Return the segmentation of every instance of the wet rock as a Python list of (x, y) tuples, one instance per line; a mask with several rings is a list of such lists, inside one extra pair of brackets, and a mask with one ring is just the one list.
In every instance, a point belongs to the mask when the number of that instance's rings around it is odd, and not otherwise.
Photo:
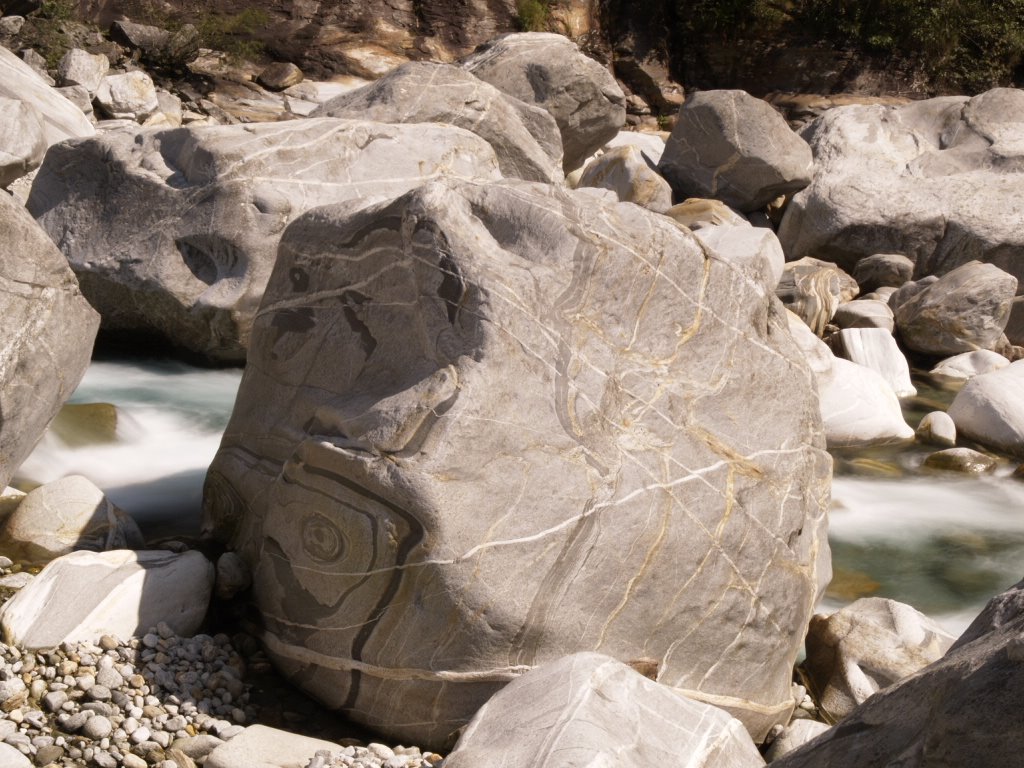
[(924, 466), (931, 469), (956, 472), (967, 474), (982, 474), (994, 471), (998, 463), (995, 458), (968, 448), (951, 448), (928, 455), (924, 462)]

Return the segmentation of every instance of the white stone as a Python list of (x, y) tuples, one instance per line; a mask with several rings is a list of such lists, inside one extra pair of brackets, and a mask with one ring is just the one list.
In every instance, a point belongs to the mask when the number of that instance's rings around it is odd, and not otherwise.
[(29, 102), (0, 97), (0, 187), (5, 187), (37, 167), (41, 162), (48, 146), (42, 118), (36, 109)]
[(72, 475), (44, 485), (30, 492), (12, 515), (0, 523), (0, 545), (22, 559), (34, 561), (47, 561), (77, 549), (96, 551), (141, 548), (144, 542), (141, 532), (133, 519), (107, 499), (104, 493), (84, 476)]
[(832, 727), (825, 723), (805, 718), (793, 720), (771, 744), (765, 756), (769, 763), (798, 748)]
[(639, 148), (645, 157), (653, 166), (657, 166), (665, 149), (666, 141), (661, 135), (635, 131), (621, 131), (604, 146), (605, 151), (623, 146), (635, 146)]
[(957, 395), (948, 411), (956, 426), (958, 433), (986, 446), (1018, 456), (1024, 456), (1024, 359), (1003, 368), (973, 377)]
[(319, 739), (308, 737), (261, 725), (246, 727), (242, 733), (217, 747), (208, 755), (204, 764), (205, 768), (304, 768), (315, 755), (317, 751), (326, 750), (332, 754), (338, 754), (342, 750), (338, 744)]
[(911, 382), (909, 367), (907, 360), (889, 331), (882, 328), (848, 328), (840, 331), (838, 335), (843, 357), (853, 362), (875, 370), (887, 381), (898, 398), (915, 396), (918, 392)]
[(140, 123), (159, 110), (160, 106), (153, 80), (145, 73), (138, 70), (121, 74), (104, 77), (95, 95), (96, 101), (105, 114), (114, 119), (129, 119)]
[(771, 230), (760, 227), (754, 227), (745, 223), (739, 226), (724, 225), (702, 227), (693, 231), (696, 238), (708, 247), (730, 262), (755, 270), (763, 284), (770, 289), (774, 289), (778, 284), (785, 268), (785, 257), (779, 240)]
[(649, 164), (638, 147), (634, 145), (627, 145), (608, 150), (586, 165), (576, 188), (599, 187), (612, 190), (619, 201), (633, 203), (657, 212), (667, 211), (672, 205), (672, 191), (668, 184)]
[(927, 414), (923, 417), (915, 432), (918, 441), (927, 444), (948, 447), (954, 446), (956, 442), (956, 427), (952, 419), (945, 411), (935, 411)]
[(107, 57), (102, 54), (91, 54), (84, 50), (75, 48), (68, 51), (61, 60), (58, 66), (58, 85), (63, 86), (81, 85), (91, 94), (95, 95), (108, 71), (110, 63)]
[(788, 312), (790, 332), (797, 344), (804, 352), (817, 380), (819, 393), (819, 405), (825, 427), (827, 443), (831, 447), (839, 447), (904, 441), (913, 438), (915, 432), (904, 421), (898, 399), (889, 384), (874, 370), (843, 359), (834, 357), (829, 349), (806, 325), (799, 317)]
[(23, 101), (32, 105), (41, 117), (47, 145), (51, 145), (69, 138), (92, 136), (95, 132), (92, 125), (79, 108), (62, 96), (41, 80), (34, 70), (6, 48), (0, 47), (0, 97)]
[(494, 695), (476, 714), (445, 761), (446, 768), (644, 768), (659, 766), (678, 768), (760, 768), (765, 764), (740, 722), (714, 706), (686, 698), (669, 687), (653, 682), (619, 661), (597, 653), (577, 653), (539, 667), (518, 678)]
[(33, 764), (32, 761), (13, 746), (5, 743), (0, 743), (0, 768), (32, 768)]
[(963, 353), (945, 359), (934, 367), (929, 373), (932, 377), (944, 383), (959, 385), (978, 375), (1007, 367), (1011, 362), (1002, 355), (990, 350), (975, 350), (977, 351)]
[(179, 554), (163, 551), (139, 551), (115, 550), (102, 553), (78, 551), (58, 558), (47, 565), (34, 580), (0, 609), (0, 623), (5, 641), (29, 649), (54, 647), (63, 642), (97, 642), (102, 635), (130, 638), (165, 620), (180, 636), (191, 636), (197, 630), (205, 616), (214, 580), (214, 567), (201, 553), (190, 551)]

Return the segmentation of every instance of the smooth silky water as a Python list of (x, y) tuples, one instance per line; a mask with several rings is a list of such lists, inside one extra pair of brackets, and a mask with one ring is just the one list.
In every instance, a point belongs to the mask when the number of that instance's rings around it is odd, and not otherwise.
[[(836, 453), (830, 531), (834, 576), (822, 608), (829, 611), (862, 596), (884, 596), (910, 604), (958, 635), (991, 596), (1022, 579), (1024, 569), (1024, 483), (1007, 477), (1015, 464), (1005, 460), (995, 475), (978, 478), (932, 473), (920, 467), (931, 449), (913, 444)], [(83, 474), (104, 490), (114, 502), (132, 514), (148, 537), (197, 536), (203, 479), (229, 417), (241, 377), (240, 369), (208, 370), (175, 362), (155, 361), (94, 361), (70, 402), (77, 403), (112, 402), (118, 409), (116, 442), (72, 446), (50, 431), (16, 476), (15, 483), (28, 488), (73, 473)], [(946, 408), (954, 393), (933, 387), (918, 376), (919, 396), (904, 403), (908, 423), (915, 427), (926, 411)]]

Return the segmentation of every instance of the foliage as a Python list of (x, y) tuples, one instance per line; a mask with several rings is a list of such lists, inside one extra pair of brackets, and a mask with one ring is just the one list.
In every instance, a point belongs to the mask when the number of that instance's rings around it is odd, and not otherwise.
[(226, 52), (231, 56), (240, 59), (258, 59), (265, 53), (264, 44), (253, 37), (268, 26), (271, 20), (268, 13), (260, 9), (247, 8), (239, 13), (228, 15), (211, 13), (200, 18), (195, 23), (203, 46)]
[(850, 44), (868, 53), (912, 60), (939, 85), (971, 92), (1010, 82), (1015, 69), (1024, 61), (1024, 0), (798, 0), (793, 16), (810, 30), (837, 44)]
[(518, 23), (522, 31), (529, 31), (534, 32), (546, 30), (550, 11), (547, 0), (517, 0)]

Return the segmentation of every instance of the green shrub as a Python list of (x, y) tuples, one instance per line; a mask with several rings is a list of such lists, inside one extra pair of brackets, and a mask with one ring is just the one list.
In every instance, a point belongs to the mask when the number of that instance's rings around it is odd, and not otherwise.
[(271, 20), (269, 14), (260, 9), (248, 8), (236, 14), (226, 15), (212, 14), (204, 16), (196, 21), (195, 25), (199, 33), (203, 46), (222, 51), (233, 57), (241, 59), (257, 59), (263, 56), (265, 52), (264, 44), (253, 36), (268, 27)]
[(518, 21), (521, 31), (546, 31), (550, 10), (546, 0), (517, 0)]

